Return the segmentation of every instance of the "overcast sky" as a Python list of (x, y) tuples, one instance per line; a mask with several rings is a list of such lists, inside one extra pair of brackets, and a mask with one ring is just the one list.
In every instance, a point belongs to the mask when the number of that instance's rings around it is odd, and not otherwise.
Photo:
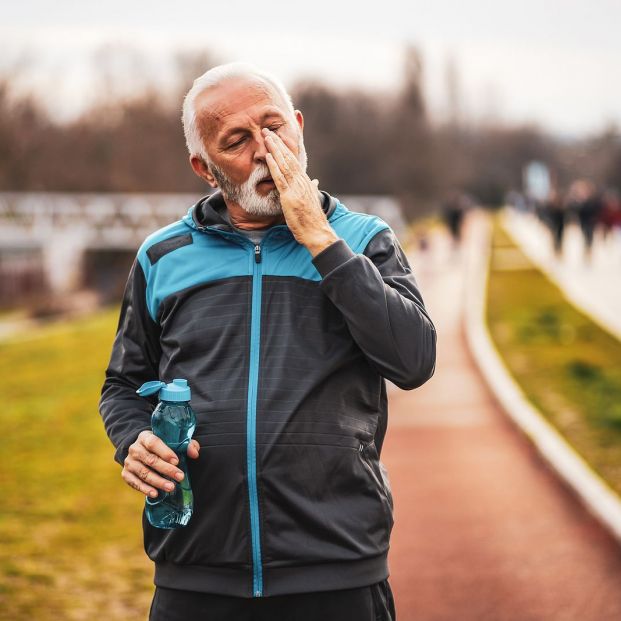
[(232, 0), (214, 2), (186, 0), (173, 8), (173, 3), (156, 0), (109, 0), (99, 3), (64, 0), (26, 0), (3, 4), (0, 14), (0, 68), (12, 65), (29, 49), (34, 63), (22, 71), (24, 84), (45, 90), (48, 102), (66, 117), (90, 103), (93, 52), (108, 41), (119, 49), (133, 45), (161, 68), (164, 81), (172, 50), (209, 48), (223, 61), (247, 59), (279, 75), (289, 87), (304, 77), (315, 77), (335, 85), (356, 85), (376, 90), (393, 88), (399, 83), (403, 45), (415, 44), (423, 54), (429, 107), (440, 116), (446, 109), (446, 63), (452, 58), (459, 71), (464, 112), (474, 119), (490, 114), (510, 122), (534, 121), (554, 131), (573, 135), (602, 130), (611, 121), (621, 125), (621, 0), (523, 0), (518, 2), (479, 0), (381, 1), (369, 4), (320, 0), (305, 3), (277, 1), (262, 5)]

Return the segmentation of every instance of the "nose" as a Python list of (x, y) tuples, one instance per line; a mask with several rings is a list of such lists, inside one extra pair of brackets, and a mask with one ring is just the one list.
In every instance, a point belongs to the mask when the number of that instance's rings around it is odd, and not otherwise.
[(255, 134), (254, 139), (256, 144), (254, 154), (254, 160), (258, 162), (266, 162), (266, 155), (268, 151), (265, 144), (264, 138), (260, 130)]

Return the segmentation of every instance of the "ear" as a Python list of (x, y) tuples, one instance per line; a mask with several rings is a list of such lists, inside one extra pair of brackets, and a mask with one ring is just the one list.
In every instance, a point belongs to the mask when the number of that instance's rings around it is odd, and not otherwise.
[(304, 119), (301, 111), (299, 110), (295, 110), (294, 112), (295, 118), (302, 132), (303, 132), (304, 124)]
[(218, 187), (217, 181), (211, 172), (206, 162), (199, 156), (194, 155), (190, 157), (190, 163), (192, 168), (196, 175), (204, 180), (213, 188)]

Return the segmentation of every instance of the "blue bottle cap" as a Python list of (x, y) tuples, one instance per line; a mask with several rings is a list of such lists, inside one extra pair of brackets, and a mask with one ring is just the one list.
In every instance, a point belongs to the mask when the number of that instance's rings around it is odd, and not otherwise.
[(148, 396), (154, 394), (159, 391), (159, 400), (178, 402), (190, 401), (191, 397), (191, 392), (186, 379), (174, 379), (172, 383), (167, 384), (161, 381), (151, 381), (144, 384), (135, 392), (142, 396)]

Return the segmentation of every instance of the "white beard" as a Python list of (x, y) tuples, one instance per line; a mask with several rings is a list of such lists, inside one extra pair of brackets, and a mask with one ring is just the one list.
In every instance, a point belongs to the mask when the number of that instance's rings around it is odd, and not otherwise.
[[(256, 187), (257, 183), (271, 174), (267, 164), (258, 164), (244, 184), (235, 184), (230, 179), (221, 169), (211, 162), (209, 168), (216, 179), (225, 199), (236, 203), (249, 214), (260, 216), (274, 216), (282, 214), (282, 209), (279, 192), (275, 187), (269, 193), (263, 196), (257, 192)], [(298, 154), (297, 158), (305, 174), (307, 167), (307, 156), (301, 132), (298, 141)]]

